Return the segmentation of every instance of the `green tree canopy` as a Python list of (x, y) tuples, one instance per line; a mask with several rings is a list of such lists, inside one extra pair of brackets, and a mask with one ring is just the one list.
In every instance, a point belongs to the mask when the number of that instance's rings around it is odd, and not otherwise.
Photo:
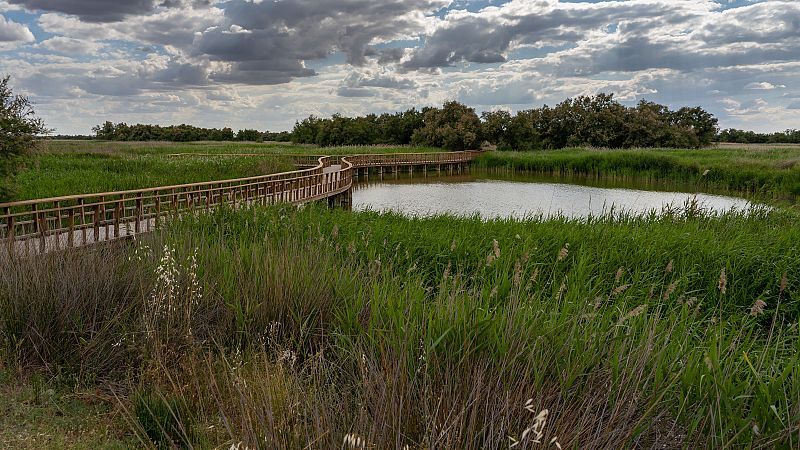
[(42, 120), (36, 116), (32, 106), (27, 97), (20, 95), (15, 95), (9, 85), (10, 77), (0, 78), (0, 201), (8, 200), (11, 195), (13, 178), (19, 166), (19, 160), (34, 148), (37, 136), (48, 132)]

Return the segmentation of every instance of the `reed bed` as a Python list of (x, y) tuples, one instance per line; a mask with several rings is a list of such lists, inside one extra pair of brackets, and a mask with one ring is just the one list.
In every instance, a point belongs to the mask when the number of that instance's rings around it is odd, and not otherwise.
[(305, 206), (231, 209), (184, 217), (138, 242), (0, 261), (0, 362), (22, 382), (32, 373), (71, 378), (78, 384), (110, 392), (121, 435), (144, 447), (243, 448), (718, 448), (722, 447), (793, 448), (800, 442), (800, 384), (798, 380), (798, 287), (800, 283), (800, 231), (795, 213), (777, 210), (711, 216), (689, 208), (659, 216), (481, 221), (477, 218), (438, 217), (422, 219), (367, 212), (354, 213)]
[(691, 184), (701, 190), (708, 190), (746, 193), (770, 200), (795, 201), (800, 193), (800, 149), (795, 146), (744, 148), (716, 148), (695, 150), (657, 149), (614, 150), (600, 149), (571, 149), (537, 152), (492, 152), (485, 154), (474, 163), (476, 167), (557, 175), (579, 175), (595, 177), (618, 177), (630, 180), (663, 181)]

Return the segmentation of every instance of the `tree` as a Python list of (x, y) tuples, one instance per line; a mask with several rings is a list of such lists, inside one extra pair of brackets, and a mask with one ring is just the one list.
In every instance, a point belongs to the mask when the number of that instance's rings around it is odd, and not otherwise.
[(239, 132), (236, 135), (236, 141), (247, 141), (256, 142), (262, 140), (262, 136), (260, 132), (256, 130), (250, 129), (245, 129), (237, 131)]
[(482, 133), (484, 138), (488, 141), (494, 143), (502, 150), (512, 149), (512, 144), (509, 139), (508, 135), (512, 120), (511, 115), (508, 111), (502, 110), (497, 111), (483, 112), (481, 116), (482, 120)]
[(424, 111), (423, 127), (415, 131), (412, 137), (412, 144), (445, 148), (449, 150), (458, 151), (470, 149), (477, 149), (481, 143), (481, 122), (474, 109), (455, 101), (449, 101), (444, 104), (442, 108), (429, 108)]
[(718, 119), (711, 114), (699, 107), (684, 107), (673, 113), (673, 123), (680, 128), (687, 130), (693, 135), (692, 143), (691, 147), (697, 148), (710, 145), (716, 136), (719, 130), (718, 125)]
[(43, 121), (36, 116), (32, 106), (27, 97), (13, 94), (9, 85), (10, 77), (6, 76), (0, 80), (0, 200), (8, 200), (12, 192), (11, 186), (21, 158), (30, 153), (36, 144), (36, 136), (48, 133)]
[(111, 121), (106, 121), (102, 126), (98, 125), (92, 128), (92, 131), (96, 134), (97, 139), (108, 140), (113, 140), (115, 137), (115, 126)]

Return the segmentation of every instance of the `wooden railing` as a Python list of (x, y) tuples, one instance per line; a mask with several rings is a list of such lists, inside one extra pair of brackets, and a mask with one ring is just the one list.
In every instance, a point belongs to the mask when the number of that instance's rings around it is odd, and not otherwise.
[[(41, 252), (125, 237), (154, 229), (168, 215), (213, 208), (221, 204), (238, 205), (243, 204), (302, 203), (326, 198), (348, 191), (352, 185), (354, 168), (412, 165), (460, 164), (470, 161), (480, 152), (385, 154), (316, 157), (317, 164), (310, 168), (262, 176), (123, 191), (57, 197), (0, 204), (0, 239), (13, 249)], [(307, 159), (297, 159), (299, 164), (308, 163)]]
[(346, 157), (347, 161), (351, 163), (354, 168), (359, 168), (389, 166), (420, 165), (453, 164), (470, 162), (482, 152), (478, 151), (464, 151), (462, 152), (432, 153), (409, 153), (387, 154), (364, 154), (350, 155)]

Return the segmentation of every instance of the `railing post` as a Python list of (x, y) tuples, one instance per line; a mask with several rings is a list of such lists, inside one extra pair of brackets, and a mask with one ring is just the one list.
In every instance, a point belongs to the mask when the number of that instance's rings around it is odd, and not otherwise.
[(34, 211), (35, 217), (36, 229), (40, 237), (40, 252), (44, 253), (46, 246), (46, 223), (44, 220), (44, 214), (38, 211), (38, 205), (34, 203)]
[(158, 227), (160, 223), (161, 213), (161, 200), (160, 202), (161, 197), (158, 191), (156, 191), (155, 200), (155, 210), (156, 208), (155, 216), (155, 226)]
[(6, 234), (5, 238), (7, 239), (10, 254), (14, 248), (14, 239), (15, 231), (14, 229), (15, 225), (14, 216), (11, 215), (11, 207), (4, 207), (4, 214), (6, 217)]
[(94, 205), (94, 235), (95, 243), (100, 241), (100, 227), (101, 223), (100, 214), (100, 203)]
[(134, 228), (136, 234), (140, 234), (140, 224), (142, 216), (142, 194), (140, 191), (137, 195), (135, 207), (136, 207), (135, 219), (135, 223)]
[(55, 248), (60, 250), (60, 231), (62, 227), (60, 202), (56, 200), (53, 204), (53, 208), (55, 213), (54, 228)]
[(114, 237), (116, 238), (120, 237), (120, 227), (121, 215), (122, 200), (117, 200), (114, 211), (114, 226), (113, 224), (114, 232)]
[(84, 198), (82, 197), (78, 199), (78, 205), (80, 208), (80, 221), (82, 237), (82, 242), (85, 246), (86, 243), (87, 233), (85, 225), (87, 223), (85, 215)]
[(68, 227), (69, 229), (67, 239), (67, 244), (70, 248), (74, 247), (74, 222), (75, 208), (71, 206), (68, 211)]

